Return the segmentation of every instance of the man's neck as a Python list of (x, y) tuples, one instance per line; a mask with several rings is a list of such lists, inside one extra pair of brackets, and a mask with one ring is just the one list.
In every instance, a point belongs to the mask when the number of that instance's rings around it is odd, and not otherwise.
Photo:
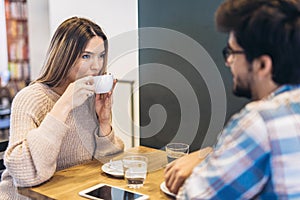
[(275, 82), (270, 82), (264, 85), (261, 85), (258, 89), (257, 87), (257, 91), (256, 95), (253, 95), (253, 100), (259, 100), (263, 99), (267, 97), (272, 93), (277, 90), (280, 86), (279, 85), (274, 83)]

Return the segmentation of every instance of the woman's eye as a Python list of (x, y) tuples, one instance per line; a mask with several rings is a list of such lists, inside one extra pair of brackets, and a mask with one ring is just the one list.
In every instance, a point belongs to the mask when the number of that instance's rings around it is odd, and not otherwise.
[(105, 53), (101, 54), (100, 53), (99, 58), (101, 58), (101, 59), (105, 58)]
[(82, 58), (85, 59), (89, 59), (91, 57), (89, 56), (91, 55), (86, 54), (82, 55)]

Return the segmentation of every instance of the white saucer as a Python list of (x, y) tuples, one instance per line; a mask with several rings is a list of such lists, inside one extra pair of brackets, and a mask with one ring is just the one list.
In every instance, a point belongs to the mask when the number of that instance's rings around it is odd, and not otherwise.
[(113, 161), (106, 163), (101, 167), (102, 171), (106, 173), (115, 177), (122, 177), (124, 176), (123, 169), (122, 161), (120, 160), (115, 160), (117, 161)]
[(160, 185), (160, 189), (165, 193), (168, 195), (173, 196), (171, 197), (176, 197), (176, 194), (173, 193), (169, 191), (165, 184), (165, 182), (162, 182)]

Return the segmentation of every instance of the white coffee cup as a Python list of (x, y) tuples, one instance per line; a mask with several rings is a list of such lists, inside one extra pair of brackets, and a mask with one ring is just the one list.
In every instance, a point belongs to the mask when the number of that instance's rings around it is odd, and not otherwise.
[(107, 93), (112, 90), (113, 84), (113, 75), (109, 74), (104, 75), (94, 76), (95, 92), (97, 94)]

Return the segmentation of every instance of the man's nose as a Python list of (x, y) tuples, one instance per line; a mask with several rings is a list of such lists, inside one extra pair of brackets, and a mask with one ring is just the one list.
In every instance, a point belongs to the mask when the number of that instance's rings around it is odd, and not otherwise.
[(226, 68), (227, 67), (230, 68), (230, 64), (227, 60), (225, 63)]
[(231, 59), (233, 59), (232, 55), (229, 55), (226, 60), (225, 62), (225, 66), (230, 68), (231, 63), (232, 65), (233, 60)]

